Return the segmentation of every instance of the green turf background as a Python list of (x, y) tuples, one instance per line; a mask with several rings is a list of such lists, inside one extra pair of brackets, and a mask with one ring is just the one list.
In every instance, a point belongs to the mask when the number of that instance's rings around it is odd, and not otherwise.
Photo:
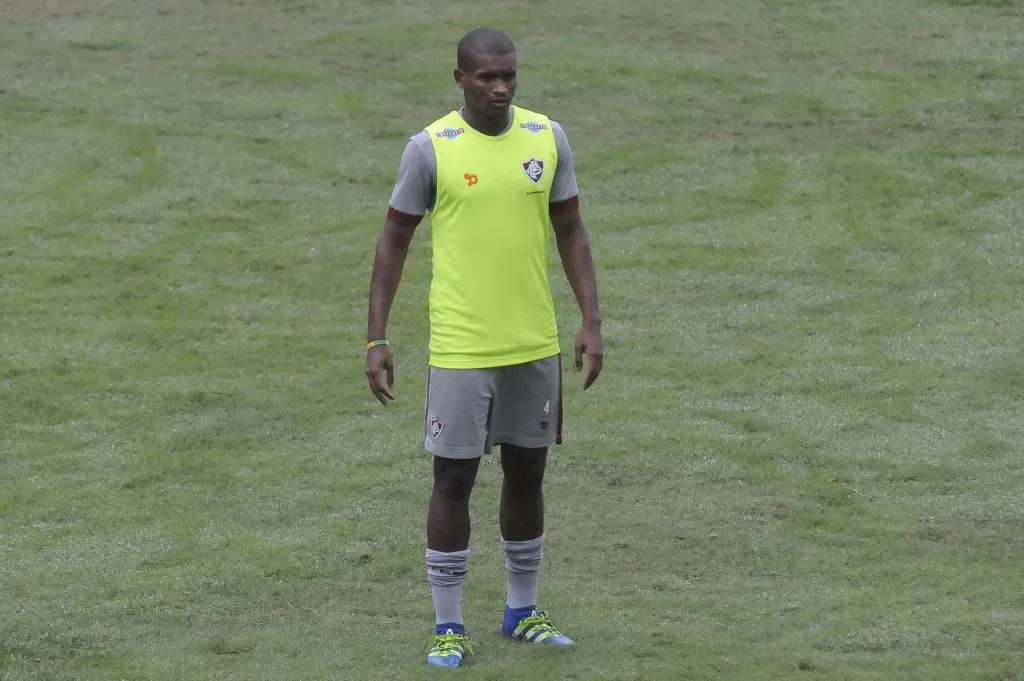
[[(474, 535), (465, 610), (478, 653), (466, 675), (475, 679), (1013, 681), (1024, 680), (1024, 518), (1021, 443), (1024, 439), (1024, 148), (1024, 8), (1016, 0), (754, 0), (374, 3), (333, 0), (7, 0), (0, 9), (0, 677), (6, 681), (427, 679), (422, 653), (432, 614), (421, 556), (430, 462), (420, 449), (430, 250), (426, 225), (415, 240), (389, 331), (398, 354), (397, 402), (386, 411), (374, 402), (362, 378), (366, 291), (374, 243), (406, 137), (459, 103), (450, 75), (457, 38), (478, 24), (502, 27), (520, 46), (520, 102), (562, 122), (572, 141), (599, 273), (607, 353), (605, 374), (586, 395), (569, 376), (567, 438), (548, 469), (549, 541), (541, 603), (580, 644), (572, 652), (518, 648), (497, 637), (504, 583), (495, 512), (500, 469), (486, 460), (473, 503)], [(579, 316), (556, 263), (552, 274), (566, 353)]]

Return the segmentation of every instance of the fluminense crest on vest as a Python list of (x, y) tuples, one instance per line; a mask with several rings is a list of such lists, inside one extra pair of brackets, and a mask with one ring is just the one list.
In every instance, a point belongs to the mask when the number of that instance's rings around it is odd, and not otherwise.
[(543, 130), (546, 130), (548, 126), (546, 124), (540, 123), (533, 121), (529, 121), (524, 123), (520, 123), (519, 126), (521, 129), (525, 129), (535, 134)]
[(532, 157), (529, 159), (522, 162), (523, 169), (529, 179), (535, 183), (538, 183), (542, 177), (544, 172), (544, 161)]
[(456, 129), (450, 127), (436, 133), (434, 134), (438, 138), (454, 139), (456, 138), (465, 132), (465, 128), (458, 128)]

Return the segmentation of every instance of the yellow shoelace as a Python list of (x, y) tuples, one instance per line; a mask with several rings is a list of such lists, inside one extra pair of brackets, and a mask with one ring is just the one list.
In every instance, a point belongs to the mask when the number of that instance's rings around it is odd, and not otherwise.
[(428, 645), (430, 653), (447, 653), (452, 652), (473, 654), (473, 650), (468, 638), (462, 634), (448, 633), (450, 634), (436, 635), (433, 637)]

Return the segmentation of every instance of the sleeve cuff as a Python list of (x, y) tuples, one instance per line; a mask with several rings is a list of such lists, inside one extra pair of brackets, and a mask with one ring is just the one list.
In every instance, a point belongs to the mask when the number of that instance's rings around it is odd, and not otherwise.
[(396, 209), (389, 207), (387, 214), (387, 217), (400, 225), (407, 227), (414, 227), (419, 224), (423, 217), (422, 215), (416, 215), (405, 213)]
[(569, 199), (549, 203), (549, 214), (559, 214), (568, 212), (579, 209), (579, 200), (578, 195)]

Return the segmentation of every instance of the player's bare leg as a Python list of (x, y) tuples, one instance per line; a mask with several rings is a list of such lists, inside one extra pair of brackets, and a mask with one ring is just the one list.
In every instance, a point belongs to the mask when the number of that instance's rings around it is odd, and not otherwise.
[(427, 544), (430, 549), (443, 552), (461, 551), (468, 549), (470, 534), (469, 500), (481, 459), (450, 459), (434, 456), (434, 484), (428, 510), (427, 527)]
[(544, 531), (544, 508), (543, 485), (546, 462), (547, 448), (532, 449), (503, 444), (501, 448), (501, 463), (504, 475), (502, 487), (499, 514), (502, 537), (507, 541), (520, 542), (535, 539), (542, 536)]

